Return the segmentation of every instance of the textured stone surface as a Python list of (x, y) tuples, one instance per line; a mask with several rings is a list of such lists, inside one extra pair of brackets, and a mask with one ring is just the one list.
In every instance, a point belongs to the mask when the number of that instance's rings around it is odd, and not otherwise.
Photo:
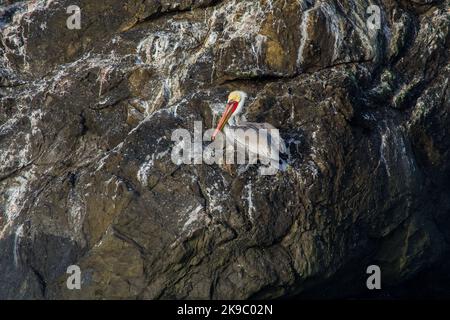
[[(121, 1), (39, 0), (35, 1), (2, 1), (0, 18), (0, 298), (45, 298), (236, 299), (318, 295), (343, 297), (360, 293), (365, 285), (365, 267), (370, 264), (379, 264), (383, 272), (383, 285), (398, 285), (448, 260), (450, 233), (450, 180), (449, 9), (448, 1), (285, 0)], [(240, 88), (250, 95), (247, 119), (274, 124), (287, 142), (290, 153), (287, 167), (273, 176), (260, 176), (254, 166), (245, 171), (239, 165), (228, 168), (217, 165), (175, 165), (171, 160), (171, 132), (178, 127), (193, 130), (194, 121), (202, 121), (204, 129), (213, 127), (229, 91)], [(82, 290), (66, 290), (66, 269), (71, 263), (79, 265), (83, 273)], [(374, 2), (382, 8), (381, 30), (368, 30), (366, 8)], [(82, 30), (66, 29), (67, 7), (72, 4), (81, 6)]]

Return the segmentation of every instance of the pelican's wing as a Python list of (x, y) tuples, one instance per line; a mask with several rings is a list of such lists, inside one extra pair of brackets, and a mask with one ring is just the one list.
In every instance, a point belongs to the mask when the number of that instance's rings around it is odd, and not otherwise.
[[(257, 154), (262, 158), (271, 159), (273, 156), (272, 152), (277, 151), (276, 149), (272, 150), (274, 138), (271, 133), (270, 129), (277, 129), (271, 125), (267, 123), (261, 123), (245, 122), (235, 126), (231, 126), (230, 129), (234, 129), (227, 132), (227, 136), (231, 141), (235, 141), (240, 147), (244, 148), (246, 144), (246, 136), (236, 135), (235, 132), (236, 129), (240, 129), (244, 130), (251, 129), (255, 130), (256, 133), (258, 133), (260, 129), (267, 129), (267, 140), (258, 146), (258, 142), (249, 141), (248, 145), (248, 149), (250, 153)], [(283, 139), (279, 136), (278, 153), (286, 153), (286, 147)]]
[[(273, 137), (271, 134), (270, 130), (274, 129), (278, 129), (276, 128), (272, 125), (268, 123), (260, 123), (248, 122), (244, 122), (243, 125), (252, 128), (256, 130), (264, 129), (268, 130), (267, 140), (267, 145), (272, 145)], [(286, 154), (287, 150), (286, 145), (283, 139), (279, 135), (279, 146), (278, 148), (280, 153)]]
[[(240, 129), (244, 131), (248, 129), (248, 127), (240, 125), (236, 126), (230, 126), (231, 130), (227, 130), (226, 133), (226, 137), (230, 142), (235, 143), (237, 148), (237, 153), (241, 150), (245, 150), (246, 146), (246, 137), (238, 134), (236, 134), (236, 130)], [(257, 155), (258, 153), (258, 148), (257, 141), (250, 140), (247, 144), (248, 152), (253, 153), (251, 154)]]

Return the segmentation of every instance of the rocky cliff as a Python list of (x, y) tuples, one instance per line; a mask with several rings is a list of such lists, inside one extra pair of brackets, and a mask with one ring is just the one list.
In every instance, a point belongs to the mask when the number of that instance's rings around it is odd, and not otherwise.
[[(125, 0), (44, 0), (24, 1), (0, 0), (0, 291), (0, 298), (30, 298), (231, 299), (326, 296), (346, 297), (365, 292), (366, 266), (375, 264), (381, 267), (383, 287), (397, 286), (450, 260), (450, 185), (449, 2), (436, 0)], [(213, 128), (231, 90), (245, 90), (249, 95), (247, 119), (276, 126), (290, 149), (287, 164), (274, 176), (261, 176), (255, 167), (212, 165), (176, 165), (171, 159), (171, 133), (179, 127), (194, 132), (194, 121), (202, 121), (203, 129)], [(67, 266), (78, 265), (82, 272), (82, 290), (67, 290)], [(81, 29), (68, 29), (69, 5), (80, 7)], [(371, 27), (367, 8), (376, 4), (380, 10), (379, 27)]]

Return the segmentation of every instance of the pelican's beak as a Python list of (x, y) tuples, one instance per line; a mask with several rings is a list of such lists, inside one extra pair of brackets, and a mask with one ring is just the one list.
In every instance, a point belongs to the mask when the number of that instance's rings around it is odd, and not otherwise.
[(227, 104), (224, 112), (212, 136), (212, 140), (214, 141), (217, 134), (223, 129), (225, 125), (228, 121), (233, 113), (236, 109), (238, 105), (238, 101), (230, 100)]

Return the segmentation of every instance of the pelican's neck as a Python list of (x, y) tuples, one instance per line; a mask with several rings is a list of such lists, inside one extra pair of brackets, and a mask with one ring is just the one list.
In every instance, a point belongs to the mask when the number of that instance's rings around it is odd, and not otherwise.
[(243, 109), (245, 101), (245, 98), (243, 98), (239, 103), (237, 108), (236, 109), (236, 110), (232, 115), (228, 121), (228, 123), (230, 126), (234, 126), (239, 125), (239, 124), (241, 121), (241, 116)]
[(241, 118), (240, 120), (240, 115), (238, 114), (231, 116), (228, 122), (229, 125), (232, 126), (237, 126), (240, 122)]

